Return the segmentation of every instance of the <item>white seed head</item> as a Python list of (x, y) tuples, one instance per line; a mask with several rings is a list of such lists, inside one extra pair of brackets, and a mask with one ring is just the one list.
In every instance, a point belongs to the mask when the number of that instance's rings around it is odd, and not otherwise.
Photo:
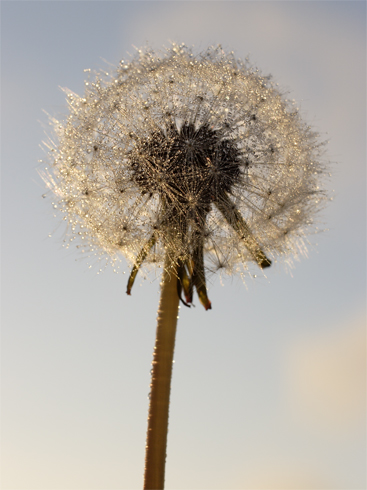
[(185, 46), (173, 45), (165, 51), (140, 50), (130, 62), (123, 61), (112, 75), (100, 73), (86, 82), (85, 94), (80, 97), (66, 89), (70, 114), (64, 122), (51, 120), (58, 142), (49, 144), (49, 157), (51, 164), (43, 176), (55, 196), (54, 203), (65, 215), (72, 241), (76, 238), (85, 253), (107, 255), (114, 263), (121, 255), (134, 264), (144, 245), (154, 238), (147, 249), (143, 265), (163, 266), (165, 250), (169, 249), (174, 259), (185, 263), (192, 259), (195, 250), (202, 248), (206, 268), (212, 272), (216, 267), (229, 273), (246, 270), (249, 263), (254, 262), (264, 268), (279, 257), (298, 256), (304, 249), (304, 237), (315, 230), (313, 218), (326, 198), (320, 190), (320, 181), (325, 173), (321, 163), (322, 145), (313, 131), (301, 121), (298, 113), (266, 76), (219, 48), (211, 48), (197, 55)]

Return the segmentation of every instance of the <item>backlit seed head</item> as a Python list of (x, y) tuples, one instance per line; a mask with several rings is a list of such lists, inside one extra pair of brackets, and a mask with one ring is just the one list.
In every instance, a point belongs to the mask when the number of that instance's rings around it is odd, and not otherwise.
[(321, 163), (322, 144), (267, 77), (218, 47), (195, 55), (191, 49), (174, 44), (165, 51), (140, 50), (130, 62), (123, 61), (112, 75), (98, 74), (86, 82), (86, 92), (80, 97), (67, 90), (70, 113), (65, 121), (50, 120), (58, 141), (48, 143), (51, 166), (43, 175), (70, 227), (71, 242), (80, 232), (85, 252), (107, 256), (114, 262), (122, 255), (138, 268), (143, 265), (163, 265), (166, 250), (170, 251), (174, 263), (185, 268), (191, 278), (199, 274), (191, 264), (203, 260), (203, 269), (213, 270), (213, 264), (229, 273), (243, 272), (252, 261), (263, 268), (279, 257), (298, 256), (304, 252), (304, 237), (315, 229), (313, 218), (326, 198), (320, 190), (324, 169)]

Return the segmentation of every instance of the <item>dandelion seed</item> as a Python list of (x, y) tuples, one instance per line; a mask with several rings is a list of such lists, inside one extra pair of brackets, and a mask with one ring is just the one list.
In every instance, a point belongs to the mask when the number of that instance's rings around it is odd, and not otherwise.
[[(205, 272), (213, 261), (213, 250), (219, 250), (226, 259), (225, 270), (230, 273), (247, 269), (252, 261), (263, 269), (282, 256), (298, 255), (299, 243), (312, 227), (312, 219), (324, 199), (318, 187), (323, 168), (320, 163), (321, 147), (314, 132), (300, 120), (291, 103), (283, 99), (277, 88), (257, 71), (218, 48), (211, 48), (200, 55), (200, 64), (187, 47), (174, 45), (161, 54), (142, 49), (130, 63), (124, 61), (111, 78), (102, 73), (93, 81), (87, 80), (84, 97), (73, 96), (69, 101), (71, 112), (65, 123), (52, 120), (60, 143), (52, 152), (52, 167), (48, 174), (49, 186), (59, 198), (58, 205), (76, 228), (86, 225), (85, 241), (100, 254), (107, 254), (115, 260), (118, 253), (123, 255), (134, 265), (128, 288), (129, 294), (137, 271), (144, 266), (164, 264), (165, 250), (169, 247), (172, 261), (182, 271), (179, 280), (185, 292), (187, 304), (193, 300), (183, 271), (202, 293), (199, 298), (207, 305)], [(129, 222), (129, 229), (122, 230), (122, 222)]]
[[(83, 241), (83, 251), (109, 257), (114, 267), (118, 255), (124, 256), (132, 265), (126, 292), (131, 293), (136, 276), (143, 267), (163, 267), (162, 316), (166, 285), (173, 288), (167, 301), (177, 305), (171, 316), (173, 331), (177, 321), (178, 298), (187, 306), (192, 305), (194, 290), (205, 309), (212, 309), (207, 293), (206, 276), (209, 271), (244, 272), (252, 263), (264, 270), (280, 258), (296, 257), (305, 249), (304, 238), (313, 231), (315, 216), (326, 198), (320, 189), (320, 180), (325, 174), (321, 161), (323, 143), (318, 142), (318, 135), (302, 122), (294, 104), (283, 97), (276, 85), (251, 66), (225, 53), (219, 45), (195, 56), (191, 49), (173, 44), (168, 50), (158, 53), (148, 49), (140, 50), (130, 62), (124, 60), (112, 75), (103, 72), (86, 80), (84, 97), (73, 94), (68, 99), (70, 113), (65, 122), (51, 119), (59, 143), (49, 142), (50, 169), (45, 169), (44, 178), (58, 200), (54, 204), (67, 218), (71, 232), (70, 243), (80, 234)], [(147, 467), (155, 467), (155, 463), (147, 455)], [(152, 387), (151, 402), (154, 407), (155, 392)]]

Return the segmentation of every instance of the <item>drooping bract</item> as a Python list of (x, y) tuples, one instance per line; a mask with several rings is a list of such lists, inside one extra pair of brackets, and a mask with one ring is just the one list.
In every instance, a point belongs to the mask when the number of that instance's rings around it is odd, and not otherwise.
[(218, 47), (196, 55), (188, 47), (173, 45), (165, 51), (140, 50), (130, 62), (122, 62), (114, 74), (101, 73), (87, 80), (85, 94), (80, 97), (67, 90), (70, 113), (65, 122), (52, 120), (59, 142), (49, 144), (51, 165), (45, 177), (69, 226), (71, 242), (76, 238), (83, 253), (109, 257), (114, 263), (123, 255), (132, 265), (127, 290), (129, 294), (138, 271), (145, 266), (163, 266), (167, 249), (178, 278), (178, 295), (184, 294), (184, 303), (190, 304), (195, 290), (206, 309), (211, 308), (206, 289), (206, 272), (220, 269), (230, 273), (243, 273), (251, 262), (263, 269), (279, 258), (296, 257), (304, 251), (304, 237), (315, 229), (314, 218), (324, 198), (319, 186), (324, 170), (320, 162), (322, 146), (313, 131), (301, 121), (298, 110), (283, 97), (275, 85), (258, 71)]

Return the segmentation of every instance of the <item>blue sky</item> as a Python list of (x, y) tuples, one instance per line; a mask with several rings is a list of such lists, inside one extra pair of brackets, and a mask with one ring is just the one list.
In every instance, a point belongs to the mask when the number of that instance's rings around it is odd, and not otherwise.
[(126, 276), (107, 270), (102, 275), (88, 269), (75, 251), (62, 249), (63, 228), (59, 217), (54, 218), (50, 201), (42, 198), (44, 187), (36, 172), (47, 119), (42, 109), (55, 116), (66, 112), (62, 86), (82, 95), (86, 68), (97, 69), (114, 64), (147, 43), (156, 48), (174, 41), (196, 46), (198, 50), (217, 43), (244, 59), (247, 55), (265, 73), (271, 73), (280, 86), (298, 101), (304, 118), (328, 141), (327, 154), (332, 174), (328, 187), (333, 200), (321, 216), (326, 229), (309, 249), (310, 258), (297, 264), (291, 275), (278, 263), (267, 275), (243, 284), (236, 278), (214, 279), (209, 292), (214, 310), (207, 312), (200, 308), (180, 310), (171, 403), (166, 482), (168, 489), (365, 489), (365, 248), (366, 20), (365, 3), (352, 1), (300, 2), (101, 2), (31, 2), (6, 1), (1, 3), (2, 125), (2, 452), (4, 489), (140, 489), (142, 482), (150, 365), (154, 342), (156, 312), (159, 296), (159, 275), (138, 281), (131, 297), (125, 296)]

